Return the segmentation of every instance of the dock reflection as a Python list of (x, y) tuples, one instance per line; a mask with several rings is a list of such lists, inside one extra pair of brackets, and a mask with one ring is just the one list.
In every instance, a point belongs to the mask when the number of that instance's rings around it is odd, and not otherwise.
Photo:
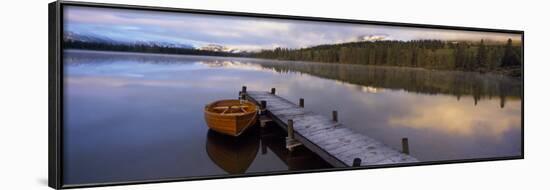
[[(257, 159), (260, 161), (261, 156), (268, 154), (268, 151), (273, 154), (286, 165), (288, 170), (300, 170), (309, 169), (330, 168), (331, 166), (311, 151), (304, 147), (298, 147), (291, 152), (285, 148), (285, 136), (287, 134), (276, 126), (267, 125), (269, 127), (261, 128), (258, 126), (253, 126), (240, 136), (236, 138), (231, 136), (223, 135), (211, 130), (208, 131), (207, 135), (206, 150), (210, 159), (218, 166), (229, 174), (242, 174), (247, 172), (252, 163)], [(259, 164), (273, 164), (267, 162)]]
[(277, 126), (273, 125), (268, 125), (268, 127), (262, 128), (260, 132), (261, 140), (261, 153), (265, 155), (268, 149), (275, 154), (278, 158), (286, 164), (289, 170), (304, 170), (311, 169), (328, 168), (332, 167), (320, 157), (303, 146), (298, 146), (292, 151), (288, 151), (285, 146), (286, 139), (286, 132), (281, 129)]

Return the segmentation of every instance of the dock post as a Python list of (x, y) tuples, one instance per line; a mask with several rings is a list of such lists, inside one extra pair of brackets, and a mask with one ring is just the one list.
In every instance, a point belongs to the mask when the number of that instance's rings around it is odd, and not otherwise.
[(402, 152), (405, 154), (409, 154), (409, 147), (408, 138), (402, 138)]
[(242, 86), (242, 90), (241, 91), (242, 93), (246, 93), (247, 87), (246, 86)]
[(360, 158), (355, 158), (353, 161), (353, 165), (352, 166), (354, 167), (361, 166), (361, 162), (362, 162)]
[(267, 106), (267, 102), (265, 100), (261, 100), (263, 101), (260, 101), (260, 107), (261, 115), (265, 115), (266, 110)]
[(271, 88), (271, 94), (275, 94), (276, 90), (276, 88)]
[(338, 122), (338, 112), (335, 110), (333, 110), (332, 113), (332, 119), (334, 122)]
[(263, 128), (267, 126), (267, 123), (274, 121), (269, 117), (265, 115), (264, 111), (262, 111), (262, 113), (258, 119), (260, 123), (260, 127)]
[(246, 100), (246, 94), (242, 93), (241, 94), (241, 98), (240, 96), (241, 100)]
[(303, 108), (304, 106), (304, 98), (300, 98), (299, 101), (299, 106)]
[(287, 130), (288, 134), (288, 137), (290, 140), (294, 140), (294, 131), (293, 124), (293, 120), (289, 119), (288, 122)]
[(287, 133), (286, 143), (286, 147), (289, 151), (293, 151), (294, 147), (302, 145), (299, 141), (296, 140), (294, 135), (293, 120), (291, 119), (288, 120), (287, 129)]

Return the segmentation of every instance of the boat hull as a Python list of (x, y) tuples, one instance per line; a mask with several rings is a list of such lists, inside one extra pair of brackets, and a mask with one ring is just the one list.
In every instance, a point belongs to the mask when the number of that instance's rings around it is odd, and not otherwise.
[(257, 107), (253, 103), (245, 102), (246, 105), (254, 108), (250, 109), (243, 113), (238, 115), (234, 114), (223, 115), (217, 112), (213, 112), (211, 108), (214, 106), (236, 104), (240, 104), (239, 100), (221, 100), (208, 105), (205, 107), (204, 116), (207, 126), (214, 131), (224, 134), (234, 136), (238, 136), (255, 123), (257, 116)]

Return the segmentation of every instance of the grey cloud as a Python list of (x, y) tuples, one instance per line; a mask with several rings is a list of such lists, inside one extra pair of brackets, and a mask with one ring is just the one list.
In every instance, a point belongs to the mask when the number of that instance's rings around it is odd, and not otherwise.
[(361, 36), (376, 34), (384, 34), (395, 40), (433, 39), (454, 40), (464, 39), (471, 40), (489, 39), (496, 40), (503, 40), (509, 38), (519, 39), (521, 36), (502, 33), (471, 32), (433, 29), (425, 29), (371, 25), (364, 25), (341, 23), (313, 22), (309, 21), (290, 20), (227, 16), (166, 12), (99, 8), (81, 7), (68, 7), (65, 11), (67, 28), (77, 30), (92, 26), (96, 28), (94, 32), (98, 34), (115, 34), (129, 40), (145, 41), (149, 38), (160, 39), (168, 41), (193, 43), (193, 45), (201, 45), (213, 43), (232, 47), (246, 47), (250, 49), (271, 48), (277, 46), (297, 48), (323, 44), (348, 42), (356, 39)]

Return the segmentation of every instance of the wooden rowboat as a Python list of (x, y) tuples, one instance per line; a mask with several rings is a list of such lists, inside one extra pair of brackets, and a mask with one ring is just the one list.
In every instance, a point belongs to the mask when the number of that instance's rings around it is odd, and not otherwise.
[(258, 108), (254, 103), (244, 100), (219, 100), (211, 103), (205, 106), (204, 113), (206, 122), (208, 127), (213, 130), (220, 133), (233, 136), (239, 136), (243, 132), (249, 127), (253, 125), (256, 121)]

